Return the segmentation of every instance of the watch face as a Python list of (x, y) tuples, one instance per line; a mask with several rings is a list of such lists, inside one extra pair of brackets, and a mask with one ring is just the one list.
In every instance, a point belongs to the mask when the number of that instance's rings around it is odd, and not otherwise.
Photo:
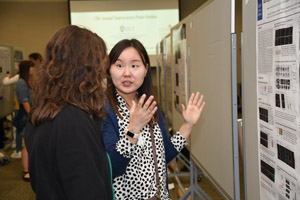
[(134, 134), (132, 132), (128, 131), (127, 130), (127, 135), (132, 138), (134, 138)]

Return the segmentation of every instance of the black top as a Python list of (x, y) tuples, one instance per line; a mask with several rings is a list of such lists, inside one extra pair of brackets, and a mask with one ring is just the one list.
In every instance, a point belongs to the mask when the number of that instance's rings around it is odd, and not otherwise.
[(110, 171), (109, 163), (102, 138), (102, 119), (99, 119), (94, 122), (87, 113), (74, 106), (67, 106), (61, 110), (54, 120), (47, 120), (38, 126), (34, 126), (29, 123), (25, 131), (25, 139), (29, 157), (29, 168), (31, 183), (32, 187), (36, 194), (36, 199), (47, 200), (67, 200), (71, 199), (102, 200), (109, 200), (113, 199), (112, 194)]

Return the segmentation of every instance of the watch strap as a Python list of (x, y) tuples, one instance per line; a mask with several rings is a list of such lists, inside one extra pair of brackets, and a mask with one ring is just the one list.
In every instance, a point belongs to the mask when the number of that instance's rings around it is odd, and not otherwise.
[(132, 138), (138, 139), (140, 135), (141, 134), (135, 134), (130, 131), (126, 128), (125, 129), (125, 134)]

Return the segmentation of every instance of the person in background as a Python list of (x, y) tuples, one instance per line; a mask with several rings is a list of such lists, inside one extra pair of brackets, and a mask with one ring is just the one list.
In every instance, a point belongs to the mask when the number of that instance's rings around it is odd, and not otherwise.
[(34, 63), (28, 60), (20, 62), (19, 67), (20, 77), (17, 83), (16, 88), (16, 94), (19, 104), (19, 109), (15, 116), (13, 120), (13, 124), (16, 128), (16, 150), (11, 154), (11, 158), (16, 158), (14, 159), (22, 158), (23, 174), (23, 178), (25, 181), (29, 181), (30, 179), (28, 171), (28, 155), (27, 150), (25, 145), (22, 147), (24, 132), (28, 117), (28, 113), (30, 112), (31, 106), (31, 88), (30, 79), (32, 75), (31, 73), (31, 69), (34, 65)]
[[(202, 96), (199, 92), (191, 94), (187, 106), (182, 105), (182, 113), (184, 122), (177, 133), (170, 140), (164, 127), (161, 113), (157, 107), (152, 90), (152, 84), (149, 57), (144, 47), (138, 40), (133, 39), (131, 40), (123, 40), (119, 42), (114, 46), (109, 55), (110, 61), (110, 66), (107, 72), (108, 76), (107, 83), (107, 91), (110, 104), (108, 107), (109, 113), (103, 124), (103, 137), (106, 149), (111, 158), (114, 181), (113, 183), (116, 199), (133, 199), (137, 200), (146, 199), (169, 199), (169, 195), (167, 183), (167, 174), (166, 165), (185, 147), (192, 128), (198, 120), (204, 107), (205, 103)], [(150, 139), (153, 135), (154, 139)]]
[(5, 143), (8, 139), (5, 134), (4, 126), (4, 122), (5, 118), (0, 118), (0, 149), (3, 149), (5, 147)]
[(108, 58), (104, 41), (94, 33), (86, 29), (71, 25), (58, 30), (47, 44), (44, 62), (36, 68), (35, 73), (36, 80), (33, 89), (33, 106), (29, 116), (29, 121), (24, 135), (29, 156), (29, 169), (31, 180), (31, 185), (36, 195), (36, 200), (64, 200), (68, 199), (79, 200), (86, 199), (109, 200), (113, 199), (112, 185), (109, 158), (106, 153), (102, 137), (102, 118), (107, 114), (103, 108), (105, 100), (104, 96), (106, 88), (105, 80), (108, 63)]
[(36, 52), (33, 52), (35, 53), (32, 53), (28, 56), (29, 60), (30, 60), (35, 63), (33, 64), (36, 66), (41, 64), (42, 62), (42, 58), (41, 54), (40, 54)]
[(17, 74), (15, 74), (12, 78), (9, 72), (8, 71), (2, 81), (3, 85), (7, 86), (12, 84), (17, 83), (17, 82), (19, 79), (19, 75), (18, 71)]
[[(19, 79), (19, 70), (17, 70), (15, 75), (12, 78), (9, 71), (5, 74), (5, 76), (2, 81), (3, 85), (7, 86), (10, 85), (17, 83), (17, 82)], [(33, 62), (35, 66), (41, 64), (42, 60), (42, 58), (41, 54), (34, 52), (36, 53), (32, 53), (28, 56), (29, 60)], [(0, 120), (0, 148), (2, 147), (3, 149), (4, 145), (4, 142), (1, 142), (7, 139), (6, 137), (5, 137), (3, 125), (4, 121), (7, 118), (3, 118), (1, 119)], [(17, 98), (15, 97), (15, 112), (16, 114), (19, 109), (18, 102), (17, 103)], [(12, 139), (13, 139), (11, 147), (14, 148), (16, 147), (16, 137), (13, 137), (12, 135)], [(16, 135), (15, 131), (13, 134)], [(19, 155), (15, 156), (18, 157), (18, 156)]]
[[(2, 83), (4, 86), (8, 86), (17, 83), (17, 82), (19, 79), (19, 69), (18, 69), (15, 75), (12, 78), (9, 71), (5, 74), (5, 76), (2, 81)], [(16, 133), (14, 132), (13, 131), (12, 136), (11, 147), (14, 148), (16, 147), (16, 136), (15, 138)], [(16, 96), (14, 96), (15, 108), (15, 113), (16, 113), (18, 109), (19, 111), (19, 107)], [(6, 120), (6, 117), (0, 119), (0, 126), (2, 126), (3, 126), (4, 120)], [(2, 127), (0, 129), (1, 134), (2, 136)], [(2, 146), (1, 143), (2, 140), (0, 139), (0, 145), (1, 146)], [(3, 131), (3, 136), (4, 134), (4, 129)], [(0, 135), (0, 138), (2, 137)]]
[[(17, 71), (15, 75), (12, 78), (9, 72), (8, 71), (2, 81), (3, 85), (10, 85), (16, 83), (19, 79), (19, 71)], [(30, 61), (32, 61), (33, 62), (35, 66), (41, 64), (42, 60), (42, 58), (41, 54), (37, 53), (31, 53), (28, 57)]]

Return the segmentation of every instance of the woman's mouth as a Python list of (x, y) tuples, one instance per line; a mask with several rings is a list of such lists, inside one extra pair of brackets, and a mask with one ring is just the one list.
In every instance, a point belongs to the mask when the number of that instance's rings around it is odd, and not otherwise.
[(123, 81), (122, 84), (123, 86), (127, 87), (131, 86), (132, 82), (130, 81)]

